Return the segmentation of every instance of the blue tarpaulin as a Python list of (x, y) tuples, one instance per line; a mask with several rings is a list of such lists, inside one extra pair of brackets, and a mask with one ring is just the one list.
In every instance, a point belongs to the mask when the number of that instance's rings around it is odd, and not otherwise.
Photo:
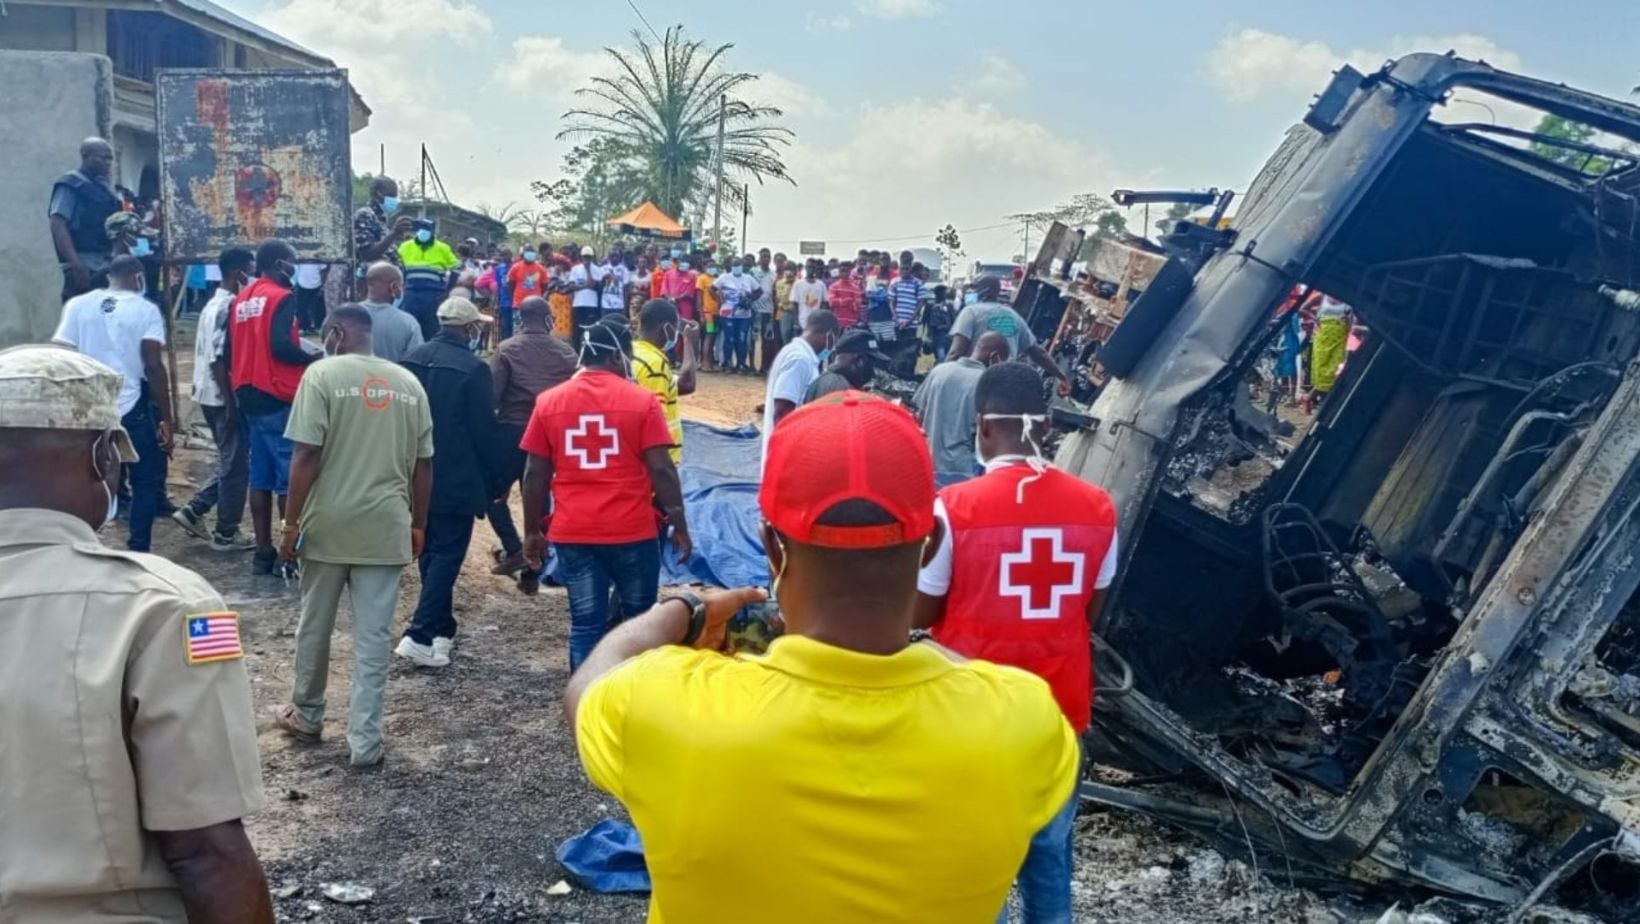
[(760, 474), (761, 438), (757, 428), (750, 425), (735, 429), (721, 429), (685, 419), (682, 463), (679, 469), (694, 552), (686, 568), (680, 568), (669, 551), (663, 558), (662, 582), (666, 584), (700, 583), (719, 587), (768, 586), (770, 575), (760, 536), (761, 517), (757, 503)]
[(556, 852), (557, 859), (583, 887), (599, 893), (650, 892), (651, 885), (638, 832), (628, 823), (605, 818), (587, 831), (563, 842)]

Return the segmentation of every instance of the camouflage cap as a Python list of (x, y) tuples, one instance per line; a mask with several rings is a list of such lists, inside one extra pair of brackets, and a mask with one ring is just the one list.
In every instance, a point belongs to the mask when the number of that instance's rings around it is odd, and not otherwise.
[(110, 240), (115, 240), (126, 235), (145, 237), (154, 237), (157, 233), (153, 228), (143, 222), (140, 217), (131, 212), (118, 211), (108, 216), (104, 224), (104, 230)]
[(0, 351), (0, 428), (77, 430), (91, 432), (113, 431), (122, 462), (135, 462), (139, 458), (122, 424), (117, 401), (123, 377), (97, 360), (70, 349), (51, 345), (26, 345)]

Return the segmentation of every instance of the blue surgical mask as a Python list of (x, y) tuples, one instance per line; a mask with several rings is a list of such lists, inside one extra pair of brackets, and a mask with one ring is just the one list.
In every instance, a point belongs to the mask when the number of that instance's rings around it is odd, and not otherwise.
[(152, 254), (152, 248), (149, 239), (145, 237), (138, 237), (132, 249), (132, 255), (139, 257), (144, 257)]
[(535, 262), (537, 259), (537, 252), (532, 250), (527, 250), (523, 252), (523, 259), (527, 262)]
[(708, 275), (714, 277), (718, 275), (719, 271), (716, 266), (711, 266), (713, 267), (709, 267), (707, 271)]
[(424, 245), (430, 242), (433, 238), (433, 234), (432, 230), (423, 229), (415, 231), (415, 237), (416, 241)]
[(979, 297), (977, 292), (969, 292), (965, 294), (963, 302), (965, 306), (977, 303)]
[(392, 215), (398, 210), (400, 202), (399, 198), (395, 196), (385, 196), (381, 202), (383, 211), (386, 215)]
[(674, 327), (672, 332), (669, 338), (664, 345), (663, 350), (669, 352), (674, 349), (677, 344), (680, 337), (678, 330)]
[(743, 267), (738, 265), (733, 267), (731, 271), (733, 275), (737, 277), (743, 275), (744, 269)]
[(673, 262), (669, 259), (664, 260), (660, 261), (660, 266), (662, 270), (669, 270), (673, 267)]
[(674, 260), (682, 256), (682, 252), (681, 249), (674, 249), (670, 251), (670, 255)]

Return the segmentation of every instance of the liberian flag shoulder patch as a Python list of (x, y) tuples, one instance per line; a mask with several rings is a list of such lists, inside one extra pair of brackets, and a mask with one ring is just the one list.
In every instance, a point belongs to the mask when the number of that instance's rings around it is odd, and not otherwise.
[(188, 664), (194, 665), (241, 658), (243, 654), (238, 627), (239, 614), (235, 612), (217, 612), (189, 615), (184, 620), (185, 655)]

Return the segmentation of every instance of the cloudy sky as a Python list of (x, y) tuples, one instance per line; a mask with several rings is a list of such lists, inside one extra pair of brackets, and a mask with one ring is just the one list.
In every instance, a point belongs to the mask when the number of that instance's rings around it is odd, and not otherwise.
[[(1633, 0), (1581, 0), (1573, 14), (1542, 0), (1384, 0), (1362, 5), (1304, 0), (1121, 2), (1106, 0), (692, 0), (633, 0), (656, 30), (679, 23), (709, 42), (734, 42), (729, 64), (760, 75), (757, 95), (786, 109), (797, 139), (785, 157), (797, 184), (754, 188), (750, 241), (793, 249), (798, 239), (826, 239), (835, 253), (861, 246), (928, 246), (934, 230), (949, 221), (961, 229), (969, 257), (1004, 258), (1019, 251), (1019, 228), (1000, 225), (1005, 214), (1049, 207), (1078, 193), (1125, 187), (1242, 187), (1341, 61), (1368, 70), (1403, 52), (1455, 50), (1505, 67), (1617, 96), (1640, 83), (1640, 5)], [(373, 171), (384, 143), (389, 173), (413, 173), (418, 143), (427, 142), (452, 198), (464, 204), (529, 204), (529, 180), (555, 178), (565, 144), (553, 138), (574, 90), (606, 65), (602, 47), (631, 43), (630, 32), (644, 26), (625, 0), (224, 0), (225, 4), (345, 66), (375, 114), (370, 128), (354, 137), (356, 166)], [(1464, 118), (1513, 120), (1495, 109)]]

